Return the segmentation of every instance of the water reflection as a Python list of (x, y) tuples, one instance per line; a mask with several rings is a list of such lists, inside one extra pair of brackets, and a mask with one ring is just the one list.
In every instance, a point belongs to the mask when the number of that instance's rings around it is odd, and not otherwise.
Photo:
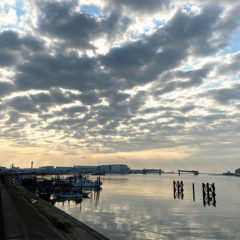
[[(48, 199), (52, 204), (58, 207), (63, 207), (64, 207), (65, 204), (69, 205), (67, 206), (80, 205), (80, 211), (81, 209), (81, 204), (84, 200), (88, 199), (92, 199), (93, 200), (93, 204), (95, 207), (96, 210), (97, 208), (99, 203), (100, 195), (101, 190), (99, 189), (92, 189), (88, 197), (82, 198), (66, 198), (62, 197), (60, 198)], [(61, 206), (60, 205), (61, 203)]]
[(206, 205), (211, 206), (217, 207), (216, 206), (216, 197), (215, 188), (215, 184), (213, 183), (210, 185), (208, 182), (207, 184), (203, 183), (202, 184), (203, 201), (203, 206), (205, 207)]
[(65, 204), (68, 204), (69, 206), (73, 203), (77, 204), (75, 205), (80, 204), (80, 206), (83, 200), (83, 198), (75, 199), (69, 199), (61, 198), (57, 198), (52, 201), (53, 205), (60, 204), (62, 204), (63, 207)]
[[(203, 202), (203, 206), (206, 207), (206, 205), (216, 207), (216, 200), (215, 185), (213, 182), (212, 184), (206, 183), (202, 183), (202, 192)], [(174, 179), (173, 184), (173, 193), (174, 199), (184, 199), (184, 186), (183, 181), (175, 181)], [(192, 184), (193, 198), (193, 202), (195, 202), (195, 185), (193, 182)]]
[(174, 199), (178, 198), (179, 199), (181, 198), (182, 199), (184, 198), (184, 194), (183, 181), (173, 181), (173, 185)]
[[(167, 176), (162, 175), (154, 176), (149, 175), (143, 176), (130, 176), (125, 176), (128, 181), (122, 181), (123, 176), (116, 176), (114, 180), (107, 181), (107, 176), (104, 177), (103, 190), (100, 192), (93, 192), (92, 198), (84, 200), (79, 204), (72, 202), (65, 204), (55, 204), (57, 206), (81, 221), (113, 240), (128, 239), (128, 240), (143, 239), (238, 239), (240, 235), (240, 230), (238, 226), (240, 221), (240, 209), (239, 211), (240, 197), (239, 188), (237, 179), (231, 179), (226, 182), (225, 178), (215, 178), (207, 176), (190, 177)], [(218, 198), (218, 208), (204, 208), (203, 203), (202, 182), (212, 182), (216, 182)], [(183, 181), (183, 187), (184, 197), (182, 201), (175, 201), (173, 195), (173, 178), (176, 178), (175, 182), (179, 181), (179, 185)], [(209, 192), (209, 196), (213, 199), (213, 195)], [(209, 206), (207, 200), (205, 206)], [(193, 178), (194, 180), (194, 192), (193, 189)], [(176, 200), (178, 195), (176, 189)], [(115, 176), (110, 176), (111, 180)], [(193, 198), (193, 191), (195, 195)]]
[(100, 191), (94, 191), (94, 204), (96, 210), (97, 208), (99, 203), (100, 195)]

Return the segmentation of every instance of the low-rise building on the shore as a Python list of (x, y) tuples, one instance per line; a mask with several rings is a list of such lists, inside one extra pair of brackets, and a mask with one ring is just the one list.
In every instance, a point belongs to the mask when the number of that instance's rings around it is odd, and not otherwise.
[(104, 171), (105, 173), (120, 174), (129, 174), (131, 171), (129, 167), (125, 164), (113, 164), (109, 165), (102, 165), (97, 167), (98, 170), (100, 171)]
[(8, 169), (7, 168), (0, 166), (0, 172), (4, 172)]
[(110, 165), (90, 166), (80, 166), (76, 165), (72, 167), (68, 166), (55, 166), (57, 167), (51, 166), (42, 166), (38, 168), (17, 168), (12, 165), (10, 169), (8, 169), (4, 167), (1, 168), (5, 170), (15, 171), (13, 172), (20, 171), (26, 173), (31, 173), (48, 174), (56, 174), (74, 173), (93, 174), (97, 174), (101, 175), (106, 173), (113, 174), (127, 174), (131, 173), (131, 169), (125, 164), (108, 164)]
[(240, 176), (240, 168), (239, 168), (235, 170), (235, 174), (238, 176)]
[(96, 172), (98, 171), (97, 166), (75, 166), (77, 165), (73, 166), (73, 170), (78, 172), (87, 173), (91, 173)]
[(60, 173), (64, 173), (71, 172), (73, 169), (73, 167), (69, 167), (61, 166), (60, 167), (56, 167), (55, 170), (55, 172)]
[(42, 166), (38, 168), (38, 171), (41, 172), (45, 173), (48, 172), (54, 172), (55, 170), (54, 166)]
[(160, 174), (164, 173), (164, 171), (160, 169), (145, 169), (145, 168), (140, 170), (138, 169), (132, 169), (131, 172), (133, 174)]

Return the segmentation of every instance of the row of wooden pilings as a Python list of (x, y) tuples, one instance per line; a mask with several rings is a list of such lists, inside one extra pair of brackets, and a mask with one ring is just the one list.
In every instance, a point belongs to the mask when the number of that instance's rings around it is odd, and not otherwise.
[[(215, 185), (213, 182), (212, 184), (206, 183), (202, 183), (202, 190), (203, 204), (204, 208), (207, 204), (209, 206), (211, 205), (215, 207), (216, 207), (216, 200)], [(173, 189), (174, 199), (184, 199), (184, 186), (183, 181), (175, 181), (174, 179), (173, 184)], [(195, 201), (195, 185), (196, 184), (192, 183), (193, 201)]]

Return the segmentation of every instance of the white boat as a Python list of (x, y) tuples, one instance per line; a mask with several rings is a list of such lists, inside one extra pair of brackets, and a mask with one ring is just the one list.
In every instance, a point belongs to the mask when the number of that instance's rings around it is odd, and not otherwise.
[(100, 187), (102, 184), (99, 177), (96, 181), (89, 180), (87, 177), (84, 177), (80, 175), (81, 176), (75, 177), (77, 176), (73, 177), (70, 177), (60, 180), (64, 183), (70, 184), (75, 188), (90, 187), (94, 188), (92, 187)]
[(69, 184), (74, 188), (91, 188), (100, 187), (102, 184), (101, 180), (100, 182), (100, 177), (98, 177), (96, 181), (89, 180), (86, 176), (84, 176), (80, 175), (80, 176), (69, 177), (62, 179), (55, 180), (55, 182), (57, 182), (63, 184)]
[(71, 182), (71, 183), (73, 187), (99, 187), (102, 183), (98, 181), (92, 181), (86, 178), (77, 178), (75, 179)]

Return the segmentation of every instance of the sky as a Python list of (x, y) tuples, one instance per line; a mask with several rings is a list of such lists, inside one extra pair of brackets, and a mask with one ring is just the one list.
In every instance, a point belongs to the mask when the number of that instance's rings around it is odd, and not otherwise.
[(0, 5), (0, 166), (8, 167), (12, 164), (21, 167), (29, 167), (32, 160), (35, 167), (50, 165), (59, 166), (115, 164), (126, 164), (132, 168), (161, 168), (165, 170), (196, 169), (205, 172), (216, 172), (233, 171), (240, 166), (240, 2), (233, 0), (89, 0), (1, 0)]

